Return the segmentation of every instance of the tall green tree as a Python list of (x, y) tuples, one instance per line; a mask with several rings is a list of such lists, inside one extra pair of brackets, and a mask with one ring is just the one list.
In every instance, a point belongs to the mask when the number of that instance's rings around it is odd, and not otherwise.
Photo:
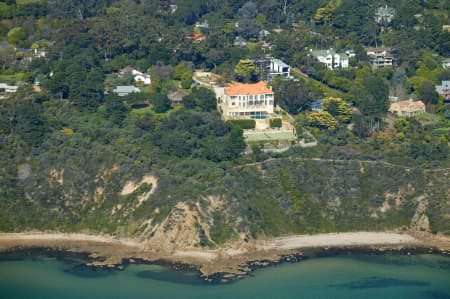
[(171, 103), (169, 99), (168, 100), (167, 95), (163, 94), (155, 93), (157, 94), (153, 94), (151, 98), (151, 101), (153, 105), (153, 110), (157, 113), (163, 113), (167, 111), (171, 108)]
[(336, 7), (330, 2), (324, 7), (318, 8), (314, 16), (314, 20), (319, 23), (328, 23), (330, 22), (334, 12), (336, 9)]
[(307, 116), (307, 123), (309, 126), (322, 128), (326, 129), (331, 132), (332, 132), (337, 128), (338, 124), (337, 120), (329, 113), (325, 111), (313, 111), (315, 112), (308, 113)]
[(206, 111), (212, 111), (216, 109), (216, 100), (215, 93), (211, 90), (207, 88), (203, 87), (197, 87), (192, 90), (192, 95), (194, 96), (196, 100), (196, 104), (201, 110)]
[(341, 122), (349, 122), (352, 114), (351, 109), (347, 103), (341, 98), (337, 98), (329, 97), (325, 99), (324, 104), (324, 111), (328, 112), (337, 119)]
[(308, 84), (303, 80), (294, 81), (278, 79), (273, 80), (273, 87), (276, 103), (285, 109), (290, 113), (296, 114), (307, 109), (308, 107), (314, 100), (322, 97), (322, 92), (314, 88)]
[(198, 109), (206, 112), (215, 110), (217, 107), (217, 103), (215, 93), (211, 90), (207, 88), (199, 86), (201, 87), (195, 87), (192, 89), (192, 93), (183, 98), (183, 103), (185, 107), (189, 109), (198, 108)]
[(258, 76), (260, 72), (259, 68), (253, 63), (251, 59), (243, 59), (239, 61), (239, 63), (235, 66), (234, 71), (237, 80), (243, 82), (255, 82), (258, 80)]
[(8, 42), (14, 45), (19, 47), (27, 45), (26, 44), (26, 39), (27, 35), (25, 31), (22, 27), (14, 27), (8, 32), (7, 37)]
[(362, 115), (357, 114), (353, 116), (353, 126), (352, 130), (354, 134), (361, 138), (364, 138), (370, 136), (372, 131), (371, 130), (371, 126), (369, 121), (366, 117)]
[(389, 91), (388, 87), (383, 78), (379, 77), (375, 75), (368, 75), (363, 80), (363, 88), (359, 105), (363, 113), (368, 116), (379, 119), (386, 114), (389, 107), (389, 98), (388, 100)]
[(422, 101), (427, 104), (437, 104), (439, 99), (439, 94), (436, 92), (435, 87), (431, 82), (427, 81), (424, 81), (419, 88), (418, 93), (419, 96)]
[[(111, 94), (106, 97), (105, 98), (105, 104), (106, 108), (105, 112), (108, 119), (109, 119), (115, 124), (119, 126), (121, 126), (123, 122), (127, 115), (128, 109), (123, 103), (121, 98), (114, 94)], [(140, 123), (143, 127), (147, 127), (144, 125), (145, 121), (141, 121)]]

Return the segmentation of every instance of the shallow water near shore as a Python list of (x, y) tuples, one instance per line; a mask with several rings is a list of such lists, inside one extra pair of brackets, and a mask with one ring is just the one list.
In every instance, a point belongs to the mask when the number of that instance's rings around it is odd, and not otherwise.
[(98, 269), (94, 270), (80, 266), (80, 260), (75, 257), (61, 259), (40, 254), (14, 255), (0, 255), (0, 298), (10, 299), (21, 298), (97, 298), (198, 298), (346, 298), (431, 298), (435, 299), (450, 298), (450, 257), (436, 254), (402, 255), (398, 254), (376, 255), (352, 253), (326, 257), (313, 258), (297, 263), (287, 263), (257, 270), (242, 280), (227, 284), (209, 284), (200, 279), (197, 272), (179, 271), (157, 265), (134, 264), (126, 267), (124, 271), (115, 271)]

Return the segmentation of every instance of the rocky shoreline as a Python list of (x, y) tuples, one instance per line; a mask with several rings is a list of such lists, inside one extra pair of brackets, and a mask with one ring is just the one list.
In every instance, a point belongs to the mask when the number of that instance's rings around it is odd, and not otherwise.
[[(200, 278), (209, 283), (227, 283), (241, 279), (257, 269), (285, 263), (299, 262), (311, 258), (349, 254), (413, 254), (434, 253), (450, 255), (450, 243), (448, 237), (431, 238), (429, 235), (427, 239), (407, 241), (389, 244), (356, 244), (350, 241), (348, 245), (323, 246), (319, 241), (317, 246), (294, 248), (289, 247), (296, 243), (281, 246), (282, 242), (289, 238), (271, 240), (262, 244), (246, 244), (246, 250), (224, 249), (197, 251), (184, 251), (188, 254), (177, 254), (153, 251), (138, 243), (139, 247), (130, 241), (124, 242), (117, 240), (87, 238), (87, 240), (73, 239), (69, 237), (45, 239), (40, 237), (16, 238), (10, 234), (0, 234), (0, 256), (11, 255), (27, 255), (40, 254), (58, 258), (63, 260), (76, 255), (79, 267), (96, 271), (119, 271), (131, 264), (156, 264), (183, 271), (197, 271)], [(331, 245), (336, 235), (319, 235), (329, 238)], [(317, 241), (318, 237), (310, 236), (308, 244), (313, 240)], [(277, 246), (267, 247), (270, 243), (277, 244)], [(297, 236), (301, 239), (308, 236)]]
[(419, 245), (417, 246), (379, 247), (369, 247), (365, 246), (357, 247), (352, 246), (344, 247), (318, 248), (310, 248), (297, 252), (293, 252), (289, 254), (280, 255), (278, 259), (252, 260), (247, 262), (239, 267), (244, 273), (235, 274), (237, 273), (218, 272), (208, 276), (200, 276), (210, 283), (227, 283), (242, 279), (254, 271), (258, 269), (279, 265), (285, 263), (297, 263), (312, 258), (317, 258), (342, 255), (353, 255), (357, 254), (374, 255), (405, 255), (428, 254), (441, 254), (450, 256), (450, 251), (444, 250), (434, 247), (428, 247), (424, 245)]

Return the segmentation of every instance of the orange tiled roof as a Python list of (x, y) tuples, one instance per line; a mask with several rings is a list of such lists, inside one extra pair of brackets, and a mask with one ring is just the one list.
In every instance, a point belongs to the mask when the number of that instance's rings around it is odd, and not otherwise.
[(224, 88), (226, 94), (229, 95), (244, 95), (259, 94), (263, 94), (272, 93), (271, 89), (267, 87), (267, 85), (264, 81), (260, 81), (260, 82), (252, 84), (236, 83), (230, 86)]
[(185, 37), (189, 39), (206, 40), (207, 36), (202, 34), (196, 33), (188, 35)]

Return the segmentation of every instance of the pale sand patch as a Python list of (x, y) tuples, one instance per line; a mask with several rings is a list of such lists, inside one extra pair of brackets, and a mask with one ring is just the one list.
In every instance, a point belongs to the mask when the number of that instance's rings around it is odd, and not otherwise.
[(145, 175), (139, 183), (136, 183), (132, 181), (128, 181), (123, 188), (120, 194), (123, 195), (128, 195), (132, 193), (138, 189), (143, 183), (151, 184), (152, 188), (149, 195), (155, 191), (157, 187), (158, 181), (156, 177), (152, 175)]
[(225, 254), (229, 256), (232, 256), (244, 254), (248, 252), (248, 250), (243, 248), (238, 249), (232, 248), (230, 248), (225, 250)]
[(406, 244), (420, 241), (409, 235), (393, 233), (371, 232), (351, 232), (349, 233), (338, 233), (328, 234), (310, 235), (288, 236), (267, 241), (263, 244), (258, 246), (259, 249), (267, 250), (278, 249), (292, 249), (314, 247), (327, 247), (350, 246), (377, 245), (383, 245)]
[(202, 251), (196, 251), (192, 250), (190, 251), (176, 251), (174, 254), (174, 256), (179, 257), (187, 257), (211, 261), (217, 258), (217, 253), (210, 251), (200, 250)]
[(84, 241), (122, 245), (130, 247), (141, 247), (143, 243), (130, 239), (117, 239), (107, 235), (90, 235), (78, 233), (38, 233), (4, 233), (0, 234), (0, 241), (8, 241), (12, 240), (17, 241), (63, 241), (80, 242)]

